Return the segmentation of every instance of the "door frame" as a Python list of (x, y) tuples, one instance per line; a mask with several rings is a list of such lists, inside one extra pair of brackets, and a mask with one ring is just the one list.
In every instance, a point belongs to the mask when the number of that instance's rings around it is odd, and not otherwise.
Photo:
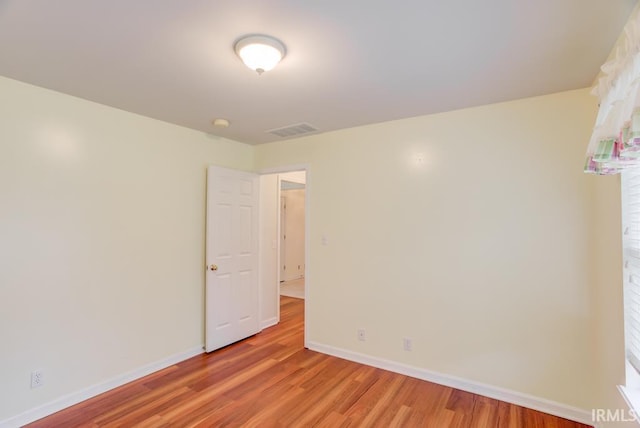
[[(311, 173), (309, 164), (293, 164), (284, 166), (262, 169), (255, 172), (260, 176), (265, 175), (280, 174), (299, 171), (305, 171), (305, 244), (305, 259), (304, 276), (305, 280), (304, 297), (304, 347), (308, 349), (308, 310), (309, 288), (312, 282), (312, 279), (309, 274), (310, 258), (309, 245), (310, 247), (310, 224), (311, 214), (310, 210), (311, 178)], [(280, 240), (278, 237), (277, 262), (278, 260), (277, 279), (278, 301), (279, 303), (280, 267)], [(278, 221), (278, 233), (280, 233), (280, 202), (281, 190), (280, 179), (278, 179), (278, 211), (277, 215)], [(280, 323), (280, 305), (277, 303), (277, 322)]]

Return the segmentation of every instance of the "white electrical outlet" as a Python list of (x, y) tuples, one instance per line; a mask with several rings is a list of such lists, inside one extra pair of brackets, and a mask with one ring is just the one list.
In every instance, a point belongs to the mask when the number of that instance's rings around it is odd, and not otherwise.
[(32, 389), (43, 386), (44, 384), (44, 374), (42, 370), (36, 370), (31, 373), (31, 387)]
[(365, 329), (358, 329), (357, 332), (357, 336), (359, 341), (365, 341), (366, 339), (366, 334)]
[(403, 349), (406, 351), (412, 351), (412, 339), (410, 338), (405, 338), (407, 337), (403, 338)]

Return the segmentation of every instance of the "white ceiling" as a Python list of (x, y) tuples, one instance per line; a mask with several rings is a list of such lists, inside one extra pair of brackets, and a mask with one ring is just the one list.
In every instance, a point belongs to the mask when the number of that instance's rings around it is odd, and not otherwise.
[[(343, 128), (590, 86), (623, 27), (637, 0), (315, 0), (0, 0), (0, 74), (5, 76), (202, 131), (253, 144), (280, 140), (264, 131), (307, 121), (322, 132)], [(260, 76), (246, 68), (234, 54), (233, 44), (240, 36), (257, 33), (275, 36), (287, 45), (287, 56), (277, 68)], [(233, 124), (223, 131), (211, 126), (212, 118), (226, 118)]]

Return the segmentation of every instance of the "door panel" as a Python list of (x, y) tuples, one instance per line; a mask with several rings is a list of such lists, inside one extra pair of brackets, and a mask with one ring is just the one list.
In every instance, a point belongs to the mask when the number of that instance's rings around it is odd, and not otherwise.
[(206, 276), (206, 351), (210, 352), (259, 332), (258, 286), (257, 277), (258, 255), (258, 196), (257, 175), (218, 167), (209, 167), (207, 179), (207, 213), (206, 252), (207, 271)]
[(220, 203), (215, 206), (215, 211), (214, 216), (216, 219), (216, 225), (212, 227), (213, 239), (216, 243), (215, 247), (216, 257), (231, 257), (232, 249), (232, 206), (229, 204), (224, 204)]

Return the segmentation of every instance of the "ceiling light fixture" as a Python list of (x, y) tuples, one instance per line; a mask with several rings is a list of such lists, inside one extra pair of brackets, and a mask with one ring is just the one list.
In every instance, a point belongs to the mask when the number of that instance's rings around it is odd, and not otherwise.
[(219, 118), (217, 118), (212, 121), (212, 123), (213, 125), (218, 128), (225, 128), (229, 127), (230, 123), (227, 119)]
[(260, 75), (264, 72), (273, 69), (281, 60), (285, 55), (285, 47), (283, 43), (273, 37), (262, 35), (246, 36), (235, 43), (235, 51), (245, 64), (246, 66), (255, 71)]

